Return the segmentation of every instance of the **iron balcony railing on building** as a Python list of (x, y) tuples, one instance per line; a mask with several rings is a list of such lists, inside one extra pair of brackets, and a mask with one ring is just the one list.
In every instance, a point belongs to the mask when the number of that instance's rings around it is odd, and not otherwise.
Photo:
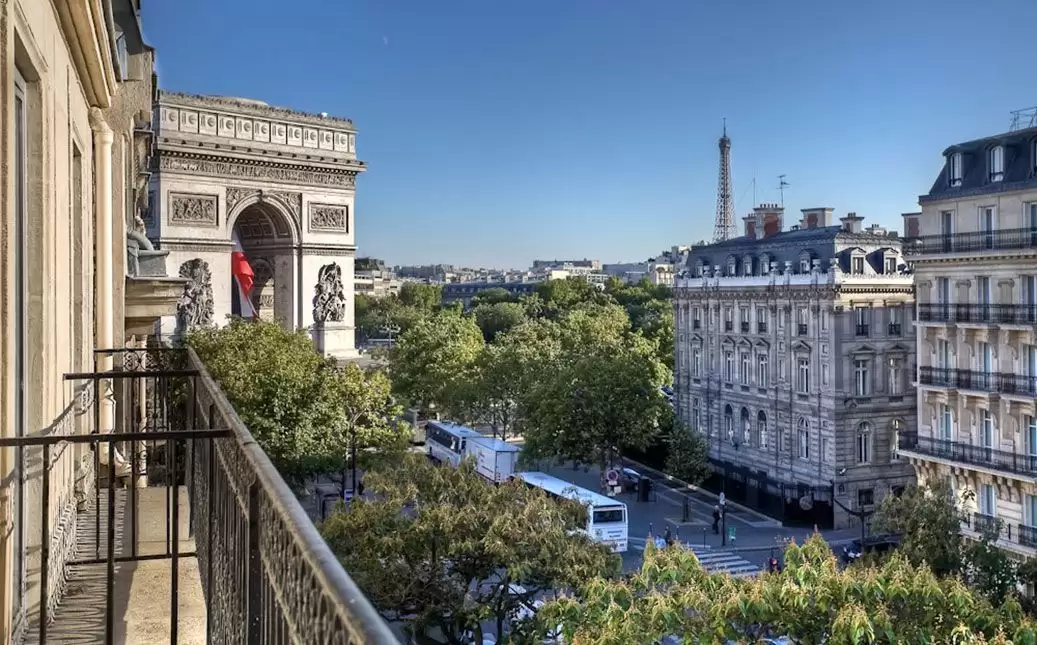
[(902, 329), (901, 324), (897, 323), (888, 323), (888, 336), (902, 336)]
[(972, 514), (971, 528), (978, 532), (982, 532), (988, 530), (993, 529), (998, 526), (998, 519), (994, 516), (976, 512)]
[(694, 330), (698, 330), (701, 329), (701, 321), (700, 319), (697, 319), (693, 320), (692, 326)]
[(1037, 325), (1037, 305), (1007, 304), (961, 304), (919, 303), (917, 307), (917, 320), (921, 322), (1005, 324), (1016, 325)]
[(724, 330), (727, 332), (733, 331), (733, 321), (725, 321), (724, 324)]
[(919, 370), (919, 384), (1010, 395), (1027, 396), (1037, 396), (1037, 376), (967, 370), (922, 366)]
[(740, 325), (740, 329), (741, 333), (749, 333), (751, 327), (749, 322), (747, 321), (743, 321)]
[[(169, 560), (168, 594), (156, 588), (154, 594), (168, 597), (168, 643), (178, 643), (178, 631), (188, 618), (177, 615), (185, 602), (181, 585), (184, 560), (195, 558), (204, 602), (207, 642), (240, 645), (314, 643), (340, 645), (367, 643), (399, 645), (398, 639), (336, 559), (299, 502), (245, 426), (192, 349), (157, 347), (146, 349), (97, 350), (95, 357), (111, 357), (116, 368), (83, 373), (67, 374), (64, 379), (80, 385), (81, 399), (93, 404), (92, 432), (70, 423), (28, 436), (0, 438), (0, 448), (14, 448), (17, 474), (14, 481), (16, 570), (26, 572), (26, 525), (39, 535), (39, 570), (32, 600), (25, 596), (31, 571), (15, 583), (15, 632), (40, 645), (84, 638), (92, 642), (116, 643), (122, 638), (124, 601), (117, 598), (139, 585), (124, 563)], [(76, 605), (75, 617), (65, 622), (58, 603), (62, 582), (70, 565), (98, 566), (105, 591), (96, 597), (81, 594), (68, 603)], [(155, 488), (164, 488), (165, 547), (159, 551), (137, 548), (149, 512), (162, 519), (164, 509), (141, 505), (140, 499), (155, 501)], [(72, 465), (92, 462), (92, 475), (80, 479), (73, 496), (66, 476)], [(100, 401), (116, 401), (116, 432), (101, 427)], [(105, 620), (94, 635), (80, 617), (95, 612)], [(195, 551), (183, 550), (184, 539), (194, 538)], [(182, 535), (182, 512), (187, 514), (187, 535)], [(130, 472), (108, 468), (121, 462)], [(59, 521), (69, 513), (79, 521)]]
[(1032, 548), (1037, 548), (1037, 528), (1023, 524), (1017, 524), (1017, 531), (1018, 541), (1020, 545)]
[(984, 467), (1000, 471), (1033, 477), (1037, 477), (1037, 455), (1027, 455), (949, 440), (923, 436), (919, 436), (917, 432), (903, 432), (898, 435), (898, 450), (913, 452), (950, 461)]
[(797, 336), (806, 336), (808, 333), (808, 325), (805, 323), (797, 323)]
[(870, 327), (868, 324), (857, 324), (855, 327), (856, 336), (861, 337), (865, 337), (869, 335), (869, 331)]
[(907, 238), (903, 240), (902, 248), (905, 255), (926, 255), (991, 251), (1002, 250), (1019, 250), (1037, 248), (1037, 228), (1020, 228), (985, 231), (929, 235)]
[(759, 334), (763, 334), (767, 333), (767, 323), (765, 322), (758, 322), (757, 326)]

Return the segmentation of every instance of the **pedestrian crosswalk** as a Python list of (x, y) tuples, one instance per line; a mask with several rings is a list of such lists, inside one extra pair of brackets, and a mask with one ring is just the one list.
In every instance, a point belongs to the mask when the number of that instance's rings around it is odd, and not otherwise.
[[(694, 552), (699, 561), (706, 570), (712, 573), (718, 573), (725, 572), (735, 577), (749, 577), (757, 575), (763, 571), (761, 567), (747, 560), (734, 552), (725, 550), (715, 550), (708, 546), (686, 544), (685, 546)], [(645, 547), (645, 539), (630, 537), (629, 542), (632, 551), (643, 551)]]

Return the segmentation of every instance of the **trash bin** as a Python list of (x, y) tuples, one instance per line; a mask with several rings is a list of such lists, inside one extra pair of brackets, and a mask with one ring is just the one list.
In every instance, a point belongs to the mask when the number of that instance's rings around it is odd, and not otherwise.
[(638, 501), (643, 502), (648, 502), (652, 485), (652, 480), (646, 477), (642, 477), (638, 482)]

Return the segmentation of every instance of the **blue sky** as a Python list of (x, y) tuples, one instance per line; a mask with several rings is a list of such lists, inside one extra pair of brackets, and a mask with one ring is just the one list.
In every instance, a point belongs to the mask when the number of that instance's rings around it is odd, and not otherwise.
[(359, 180), (356, 209), (359, 252), (398, 264), (443, 263), (523, 267), (536, 257), (596, 257), (606, 262), (642, 260), (670, 246), (710, 237), (715, 209), (718, 136), (725, 116), (732, 141), (733, 190), (739, 217), (752, 209), (754, 175), (757, 201), (778, 201), (777, 174), (787, 174), (786, 205), (795, 221), (801, 208), (832, 205), (838, 215), (853, 209), (870, 221), (900, 228), (900, 213), (912, 211), (939, 171), (941, 150), (952, 143), (1007, 130), (1010, 110), (1037, 105), (1033, 59), (1037, 3), (1032, 0), (870, 0), (866, 2), (819, 0), (311, 0), (150, 0), (144, 3), (144, 33), (158, 52), (160, 86), (171, 90), (250, 97), (289, 107), (353, 118), (359, 130), (357, 149), (370, 168)]

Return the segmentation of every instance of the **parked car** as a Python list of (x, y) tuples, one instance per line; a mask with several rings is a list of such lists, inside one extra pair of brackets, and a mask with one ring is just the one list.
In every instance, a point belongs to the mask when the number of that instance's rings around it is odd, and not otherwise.
[(901, 539), (899, 535), (880, 535), (876, 536), (867, 536), (864, 540), (858, 539), (843, 547), (843, 559), (846, 565), (856, 561), (866, 553), (871, 553), (884, 554), (898, 547)]

